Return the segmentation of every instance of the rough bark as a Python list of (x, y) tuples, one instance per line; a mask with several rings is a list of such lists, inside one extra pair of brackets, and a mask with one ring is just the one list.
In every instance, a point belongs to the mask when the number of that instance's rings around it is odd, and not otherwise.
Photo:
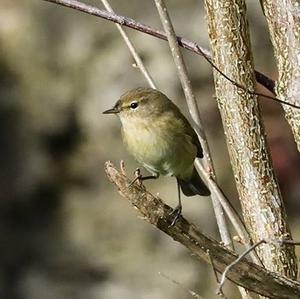
[[(262, 239), (271, 240), (280, 239), (291, 236), (287, 221), (285, 210), (278, 185), (275, 177), (266, 144), (264, 128), (261, 120), (259, 107), (256, 98), (243, 90), (239, 90), (215, 71), (214, 75), (217, 99), (222, 118), (232, 165), (246, 225), (255, 243)], [(255, 90), (255, 81), (246, 13), (245, 1), (241, 0), (228, 1), (222, 0), (206, 0), (205, 3), (211, 44), (215, 63), (220, 69), (234, 80), (247, 87), (251, 90)], [(294, 249), (288, 246), (276, 247), (271, 244), (266, 244), (257, 249), (264, 265), (268, 269), (292, 278), (296, 278), (297, 270), (297, 263)]]
[[(279, 76), (276, 86), (276, 91), (280, 99), (296, 104), (300, 105), (300, 3), (296, 0), (262, 0), (261, 2), (263, 6), (265, 15), (268, 23), (271, 39), (273, 44), (275, 57), (277, 61)], [(300, 110), (298, 109), (283, 105), (286, 117), (290, 125), (299, 151), (300, 151)]]
[[(124, 174), (119, 172), (109, 161), (105, 166), (105, 170), (108, 177), (118, 189), (120, 194), (129, 201), (141, 214), (146, 221), (152, 224), (165, 233), (186, 247), (191, 252), (193, 256), (207, 263), (212, 263), (216, 271), (222, 273), (229, 264), (236, 260), (237, 255), (223, 245), (201, 233), (195, 226), (182, 217), (179, 220), (174, 226), (170, 226), (173, 216), (170, 216), (172, 208), (167, 205), (159, 198), (151, 194), (141, 187), (136, 183), (130, 186), (130, 181)], [(268, 271), (261, 267), (248, 261), (244, 257), (240, 262), (234, 265), (228, 272), (227, 278), (241, 286), (256, 293), (276, 299), (281, 298), (300, 298), (300, 283)]]

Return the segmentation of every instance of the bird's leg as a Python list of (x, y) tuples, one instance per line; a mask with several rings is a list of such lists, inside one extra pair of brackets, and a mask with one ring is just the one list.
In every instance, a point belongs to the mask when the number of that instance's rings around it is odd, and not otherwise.
[(133, 185), (136, 182), (138, 182), (140, 186), (142, 186), (142, 182), (146, 180), (155, 179), (156, 179), (160, 176), (158, 174), (146, 176), (142, 176), (141, 172), (139, 168), (137, 168), (134, 173), (135, 177), (129, 185), (129, 187)]
[(177, 182), (178, 199), (178, 204), (174, 210), (172, 211), (170, 215), (175, 215), (175, 216), (172, 221), (171, 225), (170, 225), (171, 227), (175, 225), (182, 213), (182, 208), (181, 197), (180, 186), (178, 180), (176, 180)]

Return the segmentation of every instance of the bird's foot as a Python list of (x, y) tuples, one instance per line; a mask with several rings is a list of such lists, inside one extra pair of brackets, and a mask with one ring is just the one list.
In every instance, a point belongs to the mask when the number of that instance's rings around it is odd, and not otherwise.
[(139, 186), (145, 188), (143, 184), (143, 181), (153, 179), (157, 179), (159, 176), (159, 174), (152, 175), (148, 176), (142, 176), (141, 172), (139, 168), (137, 168), (134, 173), (135, 178), (133, 179), (129, 185), (130, 188), (135, 182), (138, 182)]
[(170, 216), (174, 215), (174, 217), (170, 225), (170, 227), (173, 227), (179, 219), (182, 214), (182, 207), (183, 206), (179, 205), (169, 214)]
[(134, 176), (135, 178), (130, 182), (129, 187), (130, 187), (136, 182), (142, 187), (143, 185), (142, 180), (143, 182), (143, 177), (139, 168), (137, 168), (134, 172)]

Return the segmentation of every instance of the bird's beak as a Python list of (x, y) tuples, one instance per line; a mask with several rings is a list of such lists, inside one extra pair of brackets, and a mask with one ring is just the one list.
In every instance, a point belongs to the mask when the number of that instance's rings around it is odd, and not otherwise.
[(120, 112), (118, 108), (117, 107), (113, 107), (113, 108), (107, 110), (102, 113), (104, 114), (116, 114)]

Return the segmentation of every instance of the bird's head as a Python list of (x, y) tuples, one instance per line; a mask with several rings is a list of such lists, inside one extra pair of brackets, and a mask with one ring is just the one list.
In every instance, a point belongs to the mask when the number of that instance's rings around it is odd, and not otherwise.
[(123, 94), (120, 98), (112, 108), (103, 112), (105, 114), (118, 114), (122, 122), (127, 121), (141, 120), (149, 119), (162, 113), (167, 109), (170, 101), (165, 95), (157, 90), (150, 88), (144, 88), (140, 87), (129, 91)]

